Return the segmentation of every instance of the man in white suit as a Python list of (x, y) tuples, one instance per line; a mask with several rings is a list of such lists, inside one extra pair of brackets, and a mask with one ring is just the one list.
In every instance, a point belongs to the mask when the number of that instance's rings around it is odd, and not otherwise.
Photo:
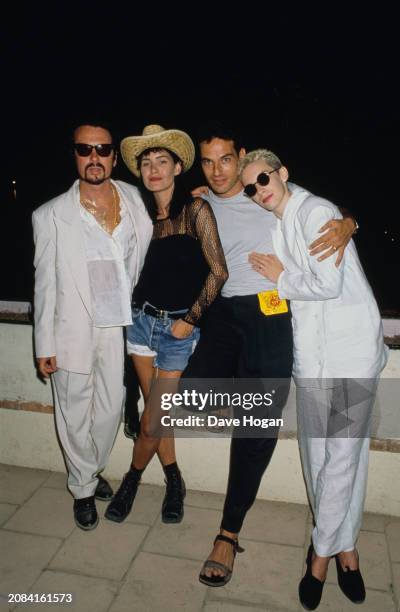
[(78, 126), (74, 133), (74, 155), (79, 178), (68, 191), (39, 207), (33, 214), (33, 224), (35, 247), (35, 348), (39, 372), (46, 378), (51, 377), (54, 391), (56, 424), (68, 470), (68, 486), (74, 498), (74, 519), (79, 528), (90, 530), (97, 526), (98, 518), (94, 498), (111, 499), (112, 491), (107, 482), (99, 475), (106, 465), (120, 423), (123, 400), (123, 326), (131, 324), (131, 293), (140, 273), (152, 232), (152, 225), (136, 188), (123, 182), (111, 180), (112, 171), (116, 164), (117, 157), (110, 130), (95, 124)]
[(314, 515), (315, 526), (307, 559), (307, 571), (299, 586), (300, 601), (307, 610), (314, 610), (319, 604), (330, 558), (335, 555), (339, 587), (352, 602), (361, 603), (365, 598), (365, 590), (359, 567), (358, 554), (355, 547), (361, 524), (367, 479), (370, 423), (377, 378), (387, 359), (380, 314), (372, 292), (361, 266), (354, 244), (350, 243), (338, 268), (330, 258), (318, 263), (310, 255), (308, 246), (324, 223), (341, 217), (339, 210), (332, 203), (288, 182), (288, 171), (271, 151), (261, 149), (247, 154), (240, 162), (240, 173), (245, 193), (263, 208), (274, 213), (278, 220), (273, 236), (274, 256), (254, 252), (248, 257), (254, 269), (275, 283), (281, 300), (291, 299), (294, 345), (294, 377), (296, 381), (299, 442), (305, 480)]

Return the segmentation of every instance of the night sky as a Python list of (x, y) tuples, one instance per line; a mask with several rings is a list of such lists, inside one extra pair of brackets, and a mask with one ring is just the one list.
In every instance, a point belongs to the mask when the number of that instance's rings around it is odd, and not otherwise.
[[(3, 293), (0, 298), (30, 299), (32, 290), (32, 250), (30, 214), (34, 208), (68, 188), (76, 177), (68, 144), (73, 125), (91, 117), (108, 120), (118, 138), (139, 133), (150, 122), (184, 130), (195, 136), (197, 126), (206, 119), (220, 119), (236, 128), (246, 148), (267, 147), (275, 151), (289, 168), (292, 180), (353, 212), (361, 228), (355, 242), (381, 309), (400, 309), (399, 273), (400, 235), (397, 176), (399, 138), (397, 128), (399, 111), (397, 34), (391, 10), (381, 3), (373, 10), (321, 3), (316, 10), (299, 3), (297, 10), (284, 3), (244, 4), (240, 11), (231, 4), (190, 3), (167, 5), (100, 2), (18, 3), (2, 22), (3, 128), (7, 145), (3, 147), (1, 193), (3, 238), (1, 242)], [(134, 177), (119, 163), (115, 177), (134, 183)], [(192, 171), (193, 185), (203, 183), (198, 167)], [(16, 183), (17, 199), (13, 198), (13, 179)]]

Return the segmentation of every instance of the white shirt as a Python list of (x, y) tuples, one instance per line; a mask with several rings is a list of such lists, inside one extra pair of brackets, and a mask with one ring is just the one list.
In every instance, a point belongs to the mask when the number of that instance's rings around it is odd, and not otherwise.
[(90, 213), (81, 205), (80, 210), (83, 226), (87, 262), (91, 294), (93, 323), (94, 327), (103, 327), (124, 326), (132, 323), (131, 312), (131, 295), (129, 279), (131, 275), (128, 271), (134, 268), (133, 256), (136, 250), (136, 236), (131, 218), (120, 192), (120, 222), (111, 235), (102, 228), (91, 213)]
[(375, 378), (385, 365), (388, 351), (384, 344), (381, 318), (376, 302), (361, 265), (353, 240), (347, 247), (341, 264), (338, 269), (335, 265), (336, 256), (320, 262), (309, 254), (309, 245), (318, 235), (318, 231), (328, 220), (341, 218), (339, 210), (331, 202), (313, 195), (305, 189), (291, 185), (292, 194), (286, 205), (282, 219), (272, 233), (276, 253), (285, 268), (278, 280), (279, 297), (291, 300), (292, 319), (294, 338), (294, 376), (298, 385), (310, 387), (317, 386), (332, 386), (336, 378)]

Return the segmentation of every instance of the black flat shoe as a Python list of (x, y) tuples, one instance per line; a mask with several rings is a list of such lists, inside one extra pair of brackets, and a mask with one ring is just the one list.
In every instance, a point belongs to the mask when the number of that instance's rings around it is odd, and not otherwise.
[(341, 565), (338, 555), (335, 556), (338, 583), (340, 588), (346, 597), (355, 604), (359, 604), (363, 603), (366, 597), (365, 585), (359, 569), (354, 570), (348, 569), (344, 570)]
[(139, 427), (137, 427), (132, 423), (128, 421), (126, 421), (124, 425), (124, 435), (128, 438), (135, 440), (139, 437), (140, 431)]
[(129, 472), (124, 477), (118, 490), (114, 495), (113, 499), (106, 509), (105, 516), (106, 519), (116, 522), (122, 522), (130, 513), (137, 491), (140, 480)]
[[(206, 560), (203, 565), (202, 570), (199, 575), (199, 581), (204, 584), (211, 587), (216, 587), (225, 586), (230, 580), (232, 576), (233, 568), (231, 569), (224, 564), (211, 560)], [(214, 543), (219, 540), (231, 544), (233, 548), (234, 558), (235, 561), (236, 553), (244, 552), (243, 548), (239, 546), (238, 541), (221, 534), (220, 534), (215, 537)], [(207, 576), (204, 571), (208, 569), (218, 569), (223, 571), (225, 575), (219, 576)]]
[(306, 561), (307, 565), (307, 569), (305, 574), (299, 584), (299, 599), (304, 609), (309, 610), (315, 610), (321, 601), (322, 593), (325, 581), (321, 581), (312, 575), (312, 560), (313, 546), (311, 544), (308, 550)]
[(80, 529), (89, 531), (94, 529), (97, 527), (99, 520), (94, 499), (94, 495), (89, 497), (80, 499), (75, 499), (73, 507), (74, 513), (74, 519), (76, 524)]
[(185, 483), (179, 471), (169, 475), (166, 481), (166, 493), (162, 505), (162, 522), (167, 523), (179, 523), (182, 521), (184, 514), (184, 500), (186, 493)]
[(113, 490), (109, 484), (102, 476), (97, 474), (98, 482), (95, 492), (95, 499), (103, 501), (110, 501), (113, 497)]

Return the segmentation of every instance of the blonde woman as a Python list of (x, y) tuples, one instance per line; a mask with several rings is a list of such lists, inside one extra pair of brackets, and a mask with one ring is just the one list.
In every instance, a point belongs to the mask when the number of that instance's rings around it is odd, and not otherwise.
[(367, 477), (369, 445), (369, 428), (377, 377), (387, 361), (387, 350), (384, 345), (381, 319), (373, 294), (362, 269), (354, 244), (350, 243), (338, 268), (330, 257), (319, 263), (309, 254), (309, 246), (322, 224), (341, 216), (337, 207), (330, 202), (288, 182), (288, 171), (273, 152), (261, 149), (247, 154), (240, 162), (240, 172), (245, 194), (260, 206), (274, 213), (279, 221), (272, 237), (276, 255), (253, 253), (248, 257), (254, 269), (276, 284), (280, 299), (290, 299), (294, 334), (294, 376), (297, 388), (297, 401), (299, 442), (304, 474), (315, 523), (307, 559), (307, 571), (299, 586), (300, 601), (305, 609), (314, 610), (319, 604), (331, 557), (335, 557), (340, 588), (353, 603), (361, 603), (365, 598), (365, 589), (360, 570), (356, 543), (361, 524)]

